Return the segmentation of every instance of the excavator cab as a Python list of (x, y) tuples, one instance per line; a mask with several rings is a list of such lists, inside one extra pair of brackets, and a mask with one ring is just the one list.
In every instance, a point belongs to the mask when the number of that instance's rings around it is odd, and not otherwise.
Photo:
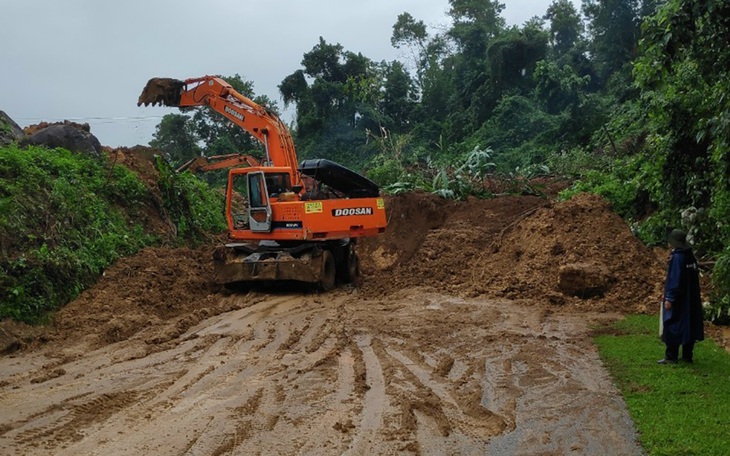
[(233, 231), (240, 231), (243, 237), (243, 231), (253, 233), (270, 233), (277, 225), (275, 218), (277, 211), (274, 206), (280, 203), (300, 201), (300, 195), (296, 192), (301, 190), (301, 186), (292, 186), (291, 174), (286, 168), (278, 167), (252, 167), (250, 168), (238, 168), (230, 170), (226, 200), (226, 214)]

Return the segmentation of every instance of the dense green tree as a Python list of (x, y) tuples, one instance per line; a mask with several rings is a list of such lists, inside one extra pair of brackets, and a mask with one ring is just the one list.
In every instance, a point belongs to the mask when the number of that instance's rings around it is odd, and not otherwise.
[(409, 127), (412, 119), (416, 98), (415, 84), (402, 63), (395, 61), (385, 66), (385, 72), (381, 105), (382, 113), (393, 132), (405, 132), (405, 129)]
[(453, 58), (454, 69), (453, 76), (455, 81), (456, 95), (456, 100), (455, 110), (461, 110), (469, 107), (473, 99), (472, 95), (479, 91), (489, 80), (489, 69), (486, 60), (488, 49), (491, 41), (502, 33), (505, 28), (505, 21), (500, 14), (504, 8), (504, 4), (491, 0), (450, 0), (450, 8), (448, 13), (454, 23), (447, 33), (456, 43), (459, 52)]
[(170, 158), (173, 162), (178, 164), (183, 163), (193, 157), (200, 155), (202, 149), (199, 145), (200, 139), (195, 132), (193, 124), (188, 116), (180, 114), (168, 114), (162, 117), (161, 123), (157, 125), (153, 138), (149, 143), (151, 147), (164, 151)]
[(598, 69), (599, 76), (606, 82), (614, 73), (622, 71), (635, 55), (640, 34), (640, 0), (583, 0), (582, 8), (588, 22), (588, 31), (591, 37), (589, 48)]
[[(730, 98), (727, 93), (730, 86), (730, 51), (726, 44), (730, 34), (730, 4), (724, 1), (712, 0), (705, 2), (682, 0), (670, 0), (644, 25), (643, 54), (635, 66), (635, 74), (650, 116), (655, 136), (650, 151), (662, 168), (660, 188), (665, 192), (654, 195), (663, 204), (679, 210), (690, 207), (710, 209), (709, 213), (723, 233), (729, 233), (727, 222), (730, 218), (730, 152)], [(726, 245), (730, 244), (730, 234), (716, 238), (714, 230), (703, 235)]]
[(496, 0), (449, 0), (450, 8), (448, 13), (454, 23), (449, 33), (455, 40), (465, 54), (470, 57), (484, 57), (489, 41), (497, 36), (504, 30), (506, 22), (501, 13), (504, 9), (505, 5)]
[(581, 39), (584, 30), (580, 14), (570, 0), (554, 0), (549, 6), (544, 18), (550, 21), (550, 43), (555, 54), (558, 57), (565, 55), (575, 47)]
[(348, 164), (360, 162), (372, 154), (362, 150), (366, 142), (366, 130), (375, 128), (385, 120), (379, 105), (380, 99), (375, 94), (382, 92), (384, 70), (361, 54), (347, 51), (339, 44), (327, 43), (321, 36), (319, 42), (308, 52), (304, 54), (301, 64), (303, 68), (285, 77), (279, 88), (286, 104), (296, 103), (296, 136), (299, 155), (304, 158), (328, 158)]
[(437, 34), (433, 36), (429, 34), (423, 21), (417, 21), (407, 12), (399, 15), (396, 24), (394, 24), (390, 43), (397, 49), (408, 48), (411, 54), (411, 63), (415, 71), (415, 80), (420, 93), (423, 92), (427, 72), (433, 68), (437, 67), (447, 52), (448, 45), (446, 37)]
[(506, 90), (515, 89), (522, 92), (532, 86), (532, 75), (538, 62), (546, 57), (548, 36), (544, 31), (532, 28), (522, 29), (513, 28), (499, 38), (492, 41), (489, 47), (488, 57), (492, 86), (500, 93)]
[(554, 61), (542, 61), (538, 63), (534, 76), (537, 80), (536, 93), (538, 99), (545, 107), (548, 113), (555, 114), (568, 110), (573, 114), (577, 112), (585, 96), (585, 90), (589, 81), (588, 76), (580, 77), (570, 65), (561, 65)]
[(401, 46), (416, 47), (423, 53), (426, 48), (428, 37), (428, 33), (425, 24), (421, 21), (416, 21), (410, 13), (404, 12), (398, 16), (396, 24), (393, 25), (393, 33), (391, 37), (391, 43), (393, 47), (400, 48)]

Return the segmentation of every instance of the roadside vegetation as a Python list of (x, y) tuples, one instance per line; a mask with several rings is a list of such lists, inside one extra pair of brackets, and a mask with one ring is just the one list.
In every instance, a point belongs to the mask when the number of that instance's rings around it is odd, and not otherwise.
[[(202, 241), (210, 232), (220, 232), (223, 227), (222, 214), (217, 210), (222, 204), (210, 205), (209, 201), (217, 196), (191, 175), (172, 176), (166, 172), (161, 173), (162, 200), (155, 199), (151, 191), (133, 171), (107, 160), (78, 154), (62, 149), (51, 149), (10, 145), (0, 149), (0, 317), (29, 322), (37, 322), (75, 297), (88, 286), (117, 258), (132, 254), (146, 246), (167, 242), (179, 243)], [(162, 213), (156, 215), (173, 227), (172, 234), (151, 228), (148, 217), (150, 209), (161, 205)]]
[(663, 357), (664, 347), (658, 337), (658, 322), (656, 317), (646, 316), (629, 316), (624, 320), (616, 322), (609, 327), (597, 329), (595, 340), (603, 360), (622, 393), (639, 434), (639, 440), (648, 455), (727, 455), (730, 444), (730, 354), (711, 340), (706, 340), (695, 345), (695, 363), (689, 364), (681, 362), (676, 365), (657, 365), (656, 360)]

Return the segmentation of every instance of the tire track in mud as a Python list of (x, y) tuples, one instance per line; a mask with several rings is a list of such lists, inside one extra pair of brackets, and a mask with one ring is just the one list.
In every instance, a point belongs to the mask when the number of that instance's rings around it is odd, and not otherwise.
[[(506, 301), (465, 300), (411, 289), (382, 300), (363, 300), (354, 292), (339, 291), (322, 295), (285, 294), (269, 296), (239, 296), (234, 310), (199, 322), (160, 347), (147, 347), (156, 336), (148, 332), (77, 357), (42, 361), (43, 353), (29, 363), (30, 371), (0, 377), (0, 406), (9, 412), (0, 417), (0, 453), (31, 455), (135, 455), (314, 454), (318, 455), (413, 454), (457, 454), (612, 453), (616, 447), (631, 455), (635, 446), (625, 413), (587, 337), (584, 316), (560, 315)], [(44, 372), (43, 365), (66, 373), (37, 384), (30, 382)], [(606, 421), (614, 428), (614, 435), (598, 432)], [(0, 358), (1, 369), (8, 358)]]
[(360, 399), (363, 405), (360, 414), (360, 422), (351, 445), (346, 454), (352, 455), (377, 454), (375, 443), (381, 440), (378, 435), (383, 425), (383, 416), (387, 403), (384, 375), (378, 358), (371, 344), (372, 340), (370, 334), (359, 334), (355, 339), (362, 364), (359, 379), (360, 384), (357, 389), (361, 394)]

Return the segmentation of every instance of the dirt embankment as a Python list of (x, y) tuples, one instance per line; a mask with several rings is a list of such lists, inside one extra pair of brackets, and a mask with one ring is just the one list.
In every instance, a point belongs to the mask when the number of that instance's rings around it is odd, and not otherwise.
[[(654, 311), (652, 305), (659, 297), (663, 268), (653, 253), (634, 237), (626, 223), (611, 210), (608, 202), (596, 195), (581, 194), (568, 201), (558, 202), (527, 196), (511, 196), (488, 200), (472, 200), (462, 203), (446, 201), (428, 194), (411, 194), (389, 200), (390, 214), (388, 232), (380, 239), (369, 239), (361, 242), (366, 293), (383, 294), (407, 287), (419, 286), (466, 296), (484, 295), (514, 299), (533, 299), (573, 308), (627, 312)], [(580, 286), (571, 288), (565, 284), (572, 274), (585, 278), (585, 294)]]

